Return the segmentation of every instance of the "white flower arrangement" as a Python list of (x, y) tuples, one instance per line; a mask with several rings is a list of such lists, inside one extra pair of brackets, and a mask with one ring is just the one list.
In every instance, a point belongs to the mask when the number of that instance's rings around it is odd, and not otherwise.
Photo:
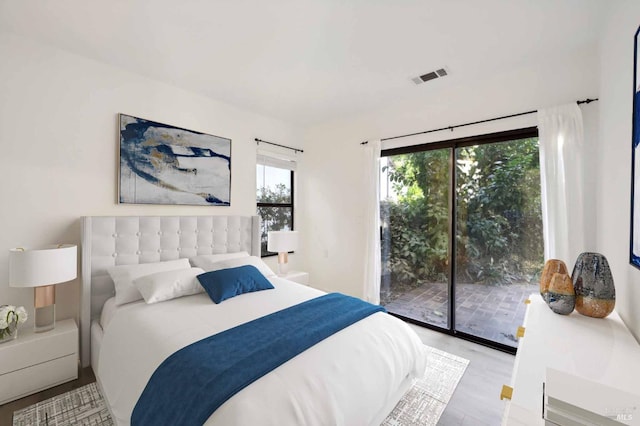
[(4, 339), (13, 333), (19, 324), (23, 324), (27, 320), (28, 316), (26, 310), (23, 306), (17, 307), (10, 305), (2, 305), (0, 308), (0, 339)]

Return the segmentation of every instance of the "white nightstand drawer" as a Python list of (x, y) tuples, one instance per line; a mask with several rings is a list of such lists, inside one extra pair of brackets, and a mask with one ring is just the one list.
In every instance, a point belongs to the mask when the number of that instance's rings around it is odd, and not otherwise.
[(32, 330), (19, 330), (17, 340), (0, 344), (0, 404), (2, 404), (42, 390), (77, 378), (78, 370), (78, 329), (73, 319), (58, 321), (54, 329), (46, 332), (36, 333)]
[(58, 322), (53, 330), (41, 333), (36, 333), (31, 330), (19, 330), (17, 339), (13, 341), (0, 344), (0, 375), (59, 358), (72, 354), (77, 354), (78, 340), (78, 331), (76, 326), (74, 320), (65, 320)]
[(22, 397), (77, 378), (78, 364), (77, 353), (73, 354), (9, 373), (0, 376), (0, 405)]

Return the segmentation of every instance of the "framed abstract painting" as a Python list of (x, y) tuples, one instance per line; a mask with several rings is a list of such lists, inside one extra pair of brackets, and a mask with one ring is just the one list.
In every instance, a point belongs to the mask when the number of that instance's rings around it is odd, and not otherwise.
[(119, 202), (130, 204), (160, 204), (185, 205), (230, 206), (231, 175), (231, 139), (202, 133), (168, 125), (119, 113), (119, 133), (120, 137), (119, 154)]
[(631, 188), (632, 192), (631, 197), (631, 230), (630, 259), (631, 264), (640, 268), (640, 163), (640, 78), (639, 74), (640, 70), (639, 39), (640, 29), (639, 27), (635, 34), (634, 41), (634, 47), (633, 102), (632, 125), (632, 177)]

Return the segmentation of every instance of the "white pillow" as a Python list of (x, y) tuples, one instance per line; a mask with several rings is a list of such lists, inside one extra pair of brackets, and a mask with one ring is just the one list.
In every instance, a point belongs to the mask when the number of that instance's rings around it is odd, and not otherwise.
[(227, 259), (215, 262), (207, 261), (201, 259), (198, 263), (201, 268), (208, 272), (212, 271), (237, 267), (247, 265), (251, 265), (257, 268), (261, 274), (268, 278), (277, 276), (269, 267), (266, 263), (256, 256), (249, 256), (247, 257)]
[(207, 271), (208, 266), (214, 263), (230, 259), (245, 258), (250, 256), (248, 252), (245, 251), (241, 252), (227, 253), (219, 254), (205, 255), (201, 255), (189, 258), (189, 260), (192, 266), (201, 268)]
[(199, 293), (204, 292), (204, 288), (200, 284), (196, 277), (206, 271), (200, 268), (191, 268), (189, 269), (183, 269), (159, 272), (149, 275), (142, 276), (133, 280), (133, 284), (139, 290), (147, 304), (150, 304)]
[(115, 266), (107, 269), (114, 283), (115, 289), (115, 301), (116, 305), (120, 305), (136, 301), (143, 298), (139, 291), (133, 284), (133, 280), (142, 276), (164, 271), (183, 269), (189, 269), (191, 266), (188, 259), (185, 258), (176, 260), (163, 262)]

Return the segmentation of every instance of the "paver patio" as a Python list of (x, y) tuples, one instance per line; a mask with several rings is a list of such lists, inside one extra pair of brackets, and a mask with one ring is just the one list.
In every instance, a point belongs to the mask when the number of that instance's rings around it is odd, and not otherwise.
[[(539, 292), (538, 284), (516, 284), (500, 285), (462, 284), (458, 283), (456, 287), (456, 307), (455, 318), (457, 330), (514, 347), (518, 344), (515, 334), (518, 326), (522, 325), (526, 309), (524, 302), (530, 294)], [(392, 301), (385, 304), (386, 310), (413, 319), (442, 327), (447, 328), (448, 293), (448, 286), (444, 283), (427, 283), (407, 293), (401, 295)]]

